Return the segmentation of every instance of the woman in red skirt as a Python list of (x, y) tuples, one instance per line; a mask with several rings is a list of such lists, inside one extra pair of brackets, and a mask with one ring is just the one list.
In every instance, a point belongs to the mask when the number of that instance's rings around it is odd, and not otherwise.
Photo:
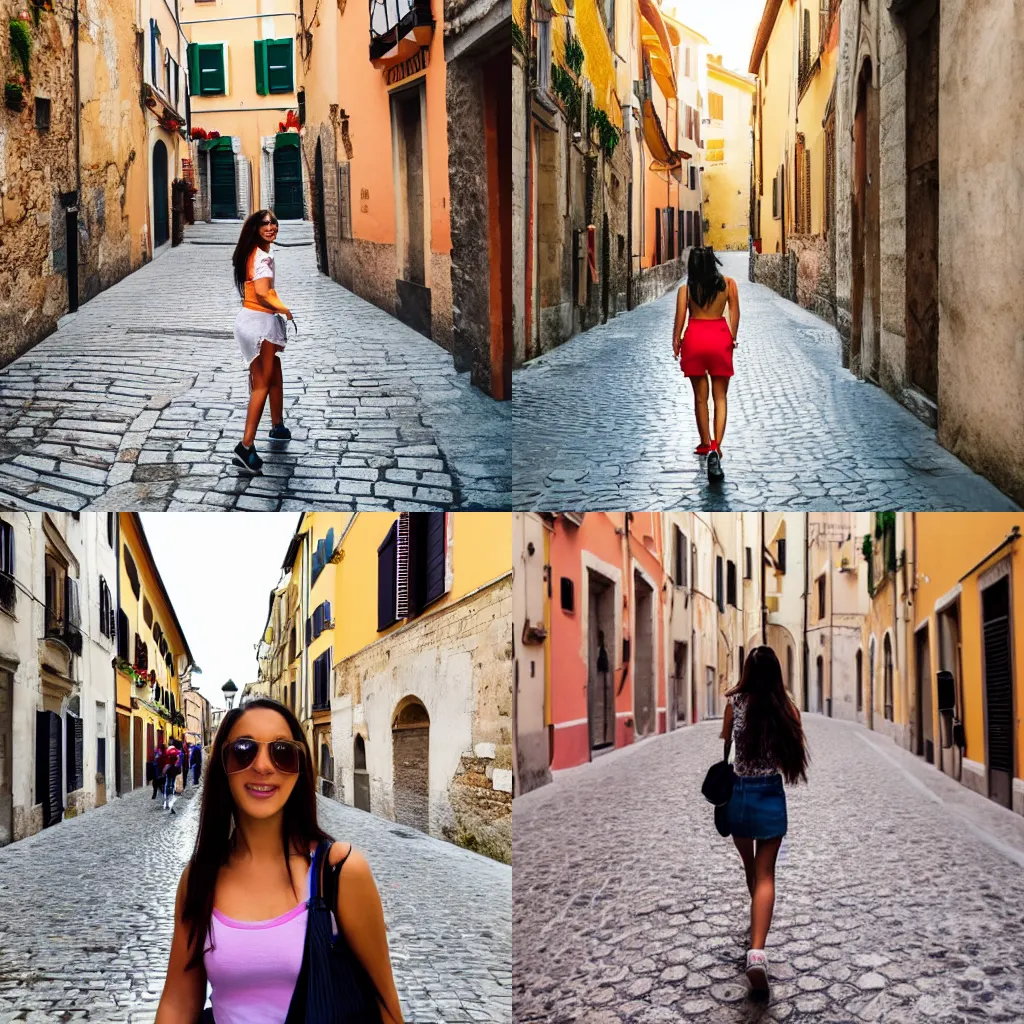
[[(672, 349), (683, 372), (690, 380), (694, 393), (696, 419), (701, 441), (695, 454), (708, 456), (708, 474), (711, 479), (721, 479), (721, 446), (726, 424), (728, 384), (733, 372), (733, 357), (740, 316), (737, 284), (732, 278), (725, 277), (717, 270), (721, 264), (710, 247), (692, 247), (689, 257), (687, 283), (678, 290)], [(708, 404), (708, 376), (710, 376), (715, 410), (715, 433), (710, 435)]]

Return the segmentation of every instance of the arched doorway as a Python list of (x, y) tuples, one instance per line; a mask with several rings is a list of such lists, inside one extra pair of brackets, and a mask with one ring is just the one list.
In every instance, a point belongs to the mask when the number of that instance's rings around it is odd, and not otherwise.
[(278, 136), (273, 155), (274, 181), (274, 212), (279, 220), (292, 219), (302, 219), (302, 198), (301, 169), (299, 148), (287, 140), (299, 138), (293, 133)]
[(365, 741), (361, 735), (356, 735), (354, 742), (354, 763), (353, 782), (354, 806), (367, 812), (371, 811), (369, 779), (366, 763)]
[(399, 705), (394, 715), (392, 726), (393, 764), (393, 784), (395, 820), (426, 832), (429, 828), (429, 716), (423, 704), (416, 697), (407, 697)]
[(153, 188), (153, 244), (155, 248), (167, 242), (169, 237), (168, 192), (168, 157), (166, 145), (162, 140), (158, 140), (153, 147), (152, 164)]
[(857, 88), (857, 102), (854, 127), (854, 184), (852, 230), (852, 299), (851, 366), (865, 376), (877, 382), (880, 344), (880, 256), (879, 107), (878, 90), (872, 83), (872, 62), (867, 58), (862, 66)]
[(324, 275), (329, 275), (329, 269), (326, 239), (326, 233), (324, 203), (324, 174), (321, 142), (318, 138), (315, 153), (314, 191), (315, 195), (315, 228), (317, 251), (318, 268)]

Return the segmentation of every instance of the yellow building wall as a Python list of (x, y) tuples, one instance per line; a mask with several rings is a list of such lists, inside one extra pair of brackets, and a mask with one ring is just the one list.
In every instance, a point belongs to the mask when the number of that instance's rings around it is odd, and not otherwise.
[[(705, 159), (705, 213), (710, 225), (706, 241), (717, 250), (745, 250), (748, 244), (751, 159), (750, 124), (754, 84), (740, 84), (734, 77), (719, 73), (709, 66), (708, 93), (715, 92), (723, 96), (723, 119), (712, 119), (710, 125), (704, 127)], [(722, 162), (712, 162), (711, 140), (720, 140), (724, 143)]]
[[(261, 190), (261, 137), (276, 134), (289, 109), (298, 110), (297, 90), (303, 85), (302, 66), (296, 39), (297, 19), (293, 14), (278, 13), (257, 18), (241, 16), (253, 14), (252, 4), (241, 0), (221, 0), (213, 5), (195, 0), (182, 0), (181, 21), (198, 23), (182, 25), (191, 43), (226, 43), (225, 77), (226, 93), (222, 95), (190, 95), (192, 126), (241, 139), (241, 153), (250, 160), (252, 168), (252, 209), (259, 209)], [(259, 94), (256, 90), (254, 39), (293, 39), (293, 90), (288, 93)], [(183, 55), (182, 64), (187, 69), (187, 55)], [(333, 84), (325, 95), (334, 95)], [(315, 91), (307, 88), (307, 100)], [(197, 159), (205, 159), (205, 153), (200, 153)], [(242, 20), (217, 20), (237, 17)]]
[(763, 193), (759, 196), (761, 203), (760, 234), (763, 253), (781, 251), (782, 232), (781, 221), (772, 217), (772, 182), (780, 165), (786, 162), (786, 203), (787, 233), (792, 210), (792, 149), (794, 140), (789, 136), (789, 127), (794, 115), (793, 105), (795, 94), (797, 20), (794, 5), (787, 0), (782, 5), (759, 68), (759, 76), (762, 86), (761, 128), (763, 137), (760, 150), (763, 154)]
[[(916, 599), (915, 626), (928, 619), (932, 665), (933, 709), (936, 705), (935, 682), (939, 654), (937, 618), (934, 611), (935, 601), (952, 591), (960, 578), (1003, 541), (1015, 525), (1022, 525), (1019, 513), (917, 513), (916, 517), (918, 589)], [(1024, 542), (1018, 541), (986, 561), (961, 584), (960, 609), (962, 692), (967, 759), (985, 764), (984, 707), (984, 688), (982, 674), (982, 619), (981, 596), (977, 584), (978, 576), (1012, 552), (1011, 575), (1011, 600), (1015, 706), (1017, 718), (1015, 737), (1015, 776), (1020, 779), (1024, 773), (1024, 693), (1022, 670), (1024, 662)], [(938, 737), (937, 714), (933, 734)]]
[[(405, 619), (379, 633), (377, 629), (377, 549), (386, 536), (398, 514), (389, 512), (357, 512), (342, 544), (343, 556), (335, 574), (334, 616), (336, 625), (333, 635), (335, 664), (402, 626)], [(452, 512), (447, 514), (452, 562), (452, 584), (449, 591), (429, 607), (427, 614), (440, 610), (487, 583), (512, 570), (512, 513)]]

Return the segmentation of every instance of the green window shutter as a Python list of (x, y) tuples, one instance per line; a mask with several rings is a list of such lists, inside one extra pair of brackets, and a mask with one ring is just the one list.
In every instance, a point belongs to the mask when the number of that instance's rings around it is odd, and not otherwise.
[(263, 95), (267, 94), (267, 40), (254, 40), (254, 54), (256, 89), (258, 94)]
[(201, 82), (200, 90), (202, 95), (221, 94), (225, 93), (225, 82), (223, 44), (200, 44), (199, 58)]
[(269, 92), (274, 93), (294, 92), (293, 82), (292, 39), (267, 41), (268, 75)]
[(198, 43), (189, 43), (187, 50), (189, 81), (189, 89), (190, 95), (195, 95), (199, 92), (200, 82)]

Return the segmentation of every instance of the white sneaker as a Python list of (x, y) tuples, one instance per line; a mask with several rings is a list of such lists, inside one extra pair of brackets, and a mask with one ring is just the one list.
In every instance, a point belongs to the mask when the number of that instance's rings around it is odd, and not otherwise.
[(765, 951), (750, 949), (747, 954), (747, 960), (746, 973), (751, 985), (751, 996), (769, 996), (768, 967)]

